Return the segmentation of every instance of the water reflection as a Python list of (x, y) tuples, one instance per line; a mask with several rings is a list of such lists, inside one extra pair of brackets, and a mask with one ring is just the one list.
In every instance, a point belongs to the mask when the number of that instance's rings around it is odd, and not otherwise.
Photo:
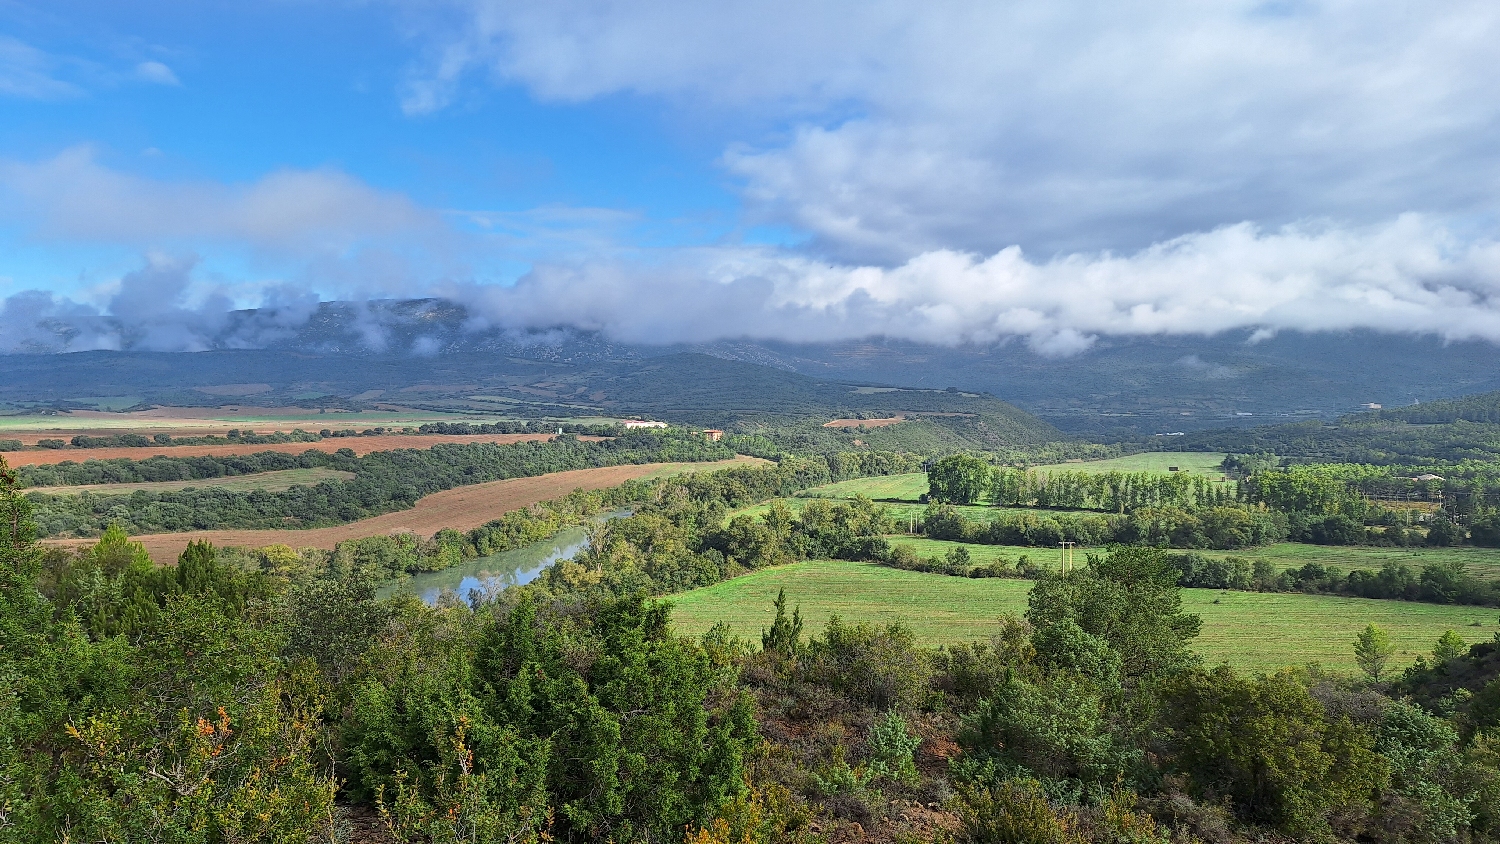
[(475, 598), (497, 593), (507, 587), (527, 583), (534, 579), (547, 567), (560, 560), (571, 558), (585, 549), (588, 543), (585, 528), (575, 527), (564, 530), (550, 539), (487, 557), (478, 558), (444, 570), (416, 574), (381, 590), (382, 597), (404, 590), (413, 592), (429, 605), (435, 604), (443, 593), (450, 592), (472, 604)]

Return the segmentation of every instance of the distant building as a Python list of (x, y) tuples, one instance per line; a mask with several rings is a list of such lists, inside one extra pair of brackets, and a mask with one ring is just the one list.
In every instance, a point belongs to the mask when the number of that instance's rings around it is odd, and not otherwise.
[(716, 429), (708, 429), (703, 431), (703, 433), (708, 440), (714, 442), (720, 441), (724, 433), (724, 431)]
[(624, 427), (628, 429), (643, 428), (664, 428), (668, 427), (668, 423), (657, 421), (635, 420), (623, 420), (622, 423)]
[(1419, 482), (1440, 481), (1444, 481), (1445, 478), (1433, 474), (1428, 473), (1416, 476), (1412, 480)]
[(1361, 406), (1367, 409), (1372, 410), (1378, 410), (1383, 408), (1382, 404), (1376, 403), (1370, 402), (1372, 403), (1366, 403)]

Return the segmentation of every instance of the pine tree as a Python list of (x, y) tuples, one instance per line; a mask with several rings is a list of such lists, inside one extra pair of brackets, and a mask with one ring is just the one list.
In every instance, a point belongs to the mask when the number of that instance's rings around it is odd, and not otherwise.
[(803, 624), (800, 614), (800, 605), (796, 608), (789, 619), (785, 611), (786, 603), (785, 589), (781, 589), (775, 602), (776, 616), (769, 631), (763, 631), (762, 640), (763, 650), (780, 654), (788, 658), (795, 658), (801, 649), (800, 637), (803, 629)]
[(1358, 665), (1372, 680), (1378, 682), (1395, 650), (1395, 646), (1384, 630), (1372, 624), (1368, 624), (1355, 640), (1354, 647), (1355, 658)]

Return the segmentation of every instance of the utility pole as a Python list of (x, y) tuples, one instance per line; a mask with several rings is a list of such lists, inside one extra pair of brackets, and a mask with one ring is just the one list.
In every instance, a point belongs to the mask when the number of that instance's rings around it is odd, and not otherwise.
[(1070, 541), (1062, 541), (1060, 544), (1060, 567), (1061, 573), (1066, 574), (1072, 568), (1073, 556), (1073, 549), (1077, 543)]

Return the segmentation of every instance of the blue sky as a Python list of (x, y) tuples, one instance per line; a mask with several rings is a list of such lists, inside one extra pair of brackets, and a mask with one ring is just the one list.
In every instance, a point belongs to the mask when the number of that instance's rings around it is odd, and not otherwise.
[(817, 341), (885, 334), (941, 344), (1022, 338), (1043, 355), (1079, 352), (1101, 335), (1368, 328), (1500, 341), (1500, 96), (1491, 78), (1500, 61), (1500, 9), (1492, 3), (1180, 2), (785, 2), (402, 0), (130, 3), (0, 0), (0, 336), (0, 348), (72, 348), (119, 339), (69, 339), (46, 325), (133, 312), (155, 298), (171, 314), (317, 298), (443, 295), (465, 302), (484, 322), (524, 330), (571, 324), (635, 341), (762, 337)]
[[(401, 193), (419, 205), (446, 213), (458, 228), (470, 225), (465, 213), (517, 213), (540, 209), (607, 209), (618, 213), (632, 240), (649, 245), (677, 245), (743, 237), (734, 193), (716, 162), (722, 144), (710, 127), (696, 126), (620, 95), (586, 103), (542, 103), (518, 86), (482, 87), (437, 113), (405, 114), (397, 91), (415, 48), (391, 11), (362, 4), (265, 3), (127, 4), (51, 2), (3, 5), (6, 35), (45, 55), (42, 73), (65, 88), (0, 99), (0, 151), (13, 160), (34, 161), (84, 146), (106, 168), (166, 182), (251, 183), (276, 170), (333, 170), (353, 175), (372, 188)], [(140, 242), (104, 247), (75, 240), (33, 237), (24, 223), (7, 227), (5, 246), (15, 259), (2, 270), (14, 283), (65, 290), (139, 263)], [(486, 280), (513, 278), (527, 257), (523, 248), (476, 269)], [(176, 81), (150, 80), (137, 69), (150, 61), (168, 68)]]

